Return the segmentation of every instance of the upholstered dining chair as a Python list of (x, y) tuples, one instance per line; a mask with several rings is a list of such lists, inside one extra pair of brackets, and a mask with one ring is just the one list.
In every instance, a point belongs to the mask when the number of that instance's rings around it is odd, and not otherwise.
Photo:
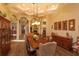
[(40, 44), (39, 46), (39, 50), (37, 51), (37, 55), (40, 56), (54, 56), (56, 51), (57, 43), (55, 42), (49, 42), (45, 44)]
[[(32, 55), (35, 54), (36, 50), (37, 49), (32, 48), (32, 46), (31, 45), (32, 45), (34, 41), (33, 40), (33, 34), (31, 33), (29, 33), (27, 38), (26, 41), (26, 45), (27, 53), (28, 55)], [(30, 43), (31, 43), (31, 44), (30, 44)]]

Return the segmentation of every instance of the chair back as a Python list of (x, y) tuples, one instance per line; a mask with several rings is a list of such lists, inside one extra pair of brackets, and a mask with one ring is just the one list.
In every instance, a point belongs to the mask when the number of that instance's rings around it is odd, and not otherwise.
[(55, 42), (49, 42), (45, 44), (40, 44), (39, 49), (39, 55), (42, 56), (54, 56), (55, 54), (56, 49), (57, 45), (57, 43)]

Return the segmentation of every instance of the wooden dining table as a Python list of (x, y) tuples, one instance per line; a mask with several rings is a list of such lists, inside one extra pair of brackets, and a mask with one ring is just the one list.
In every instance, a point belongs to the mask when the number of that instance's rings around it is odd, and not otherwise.
[(45, 38), (41, 38), (37, 40), (35, 40), (32, 38), (28, 38), (29, 42), (29, 44), (32, 46), (30, 47), (37, 49), (35, 48), (39, 48), (39, 44), (41, 43), (44, 44), (50, 41), (48, 39), (46, 36)]

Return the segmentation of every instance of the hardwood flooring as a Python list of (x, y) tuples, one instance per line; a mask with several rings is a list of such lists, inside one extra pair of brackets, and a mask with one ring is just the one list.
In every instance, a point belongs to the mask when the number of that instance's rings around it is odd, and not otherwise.
[[(27, 51), (26, 44), (25, 40), (22, 40), (26, 38), (26, 36), (21, 36), (20, 40), (12, 40), (11, 43), (11, 49), (9, 53), (8, 52), (8, 56), (28, 56)], [(56, 56), (78, 56), (78, 54), (68, 51), (65, 49), (61, 47), (57, 46), (56, 51)]]
[[(28, 56), (26, 48), (25, 40), (15, 40), (11, 41), (11, 49), (8, 55), (9, 56)], [(56, 56), (74, 56), (74, 54), (58, 46), (57, 47), (56, 52)]]
[(25, 44), (25, 40), (14, 40), (12, 41), (11, 42), (11, 49), (8, 55), (9, 56), (27, 56), (27, 53)]
[(56, 52), (56, 56), (74, 56), (73, 52), (71, 52), (61, 47), (57, 46)]

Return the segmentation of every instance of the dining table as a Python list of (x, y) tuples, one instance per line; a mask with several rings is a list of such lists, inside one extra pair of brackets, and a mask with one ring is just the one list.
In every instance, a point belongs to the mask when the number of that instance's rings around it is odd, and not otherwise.
[(42, 38), (37, 39), (39, 40), (35, 40), (32, 38), (28, 38), (29, 42), (29, 44), (31, 47), (36, 49), (37, 47), (38, 49), (40, 44), (44, 44), (48, 42), (49, 42), (48, 37), (44, 37)]

